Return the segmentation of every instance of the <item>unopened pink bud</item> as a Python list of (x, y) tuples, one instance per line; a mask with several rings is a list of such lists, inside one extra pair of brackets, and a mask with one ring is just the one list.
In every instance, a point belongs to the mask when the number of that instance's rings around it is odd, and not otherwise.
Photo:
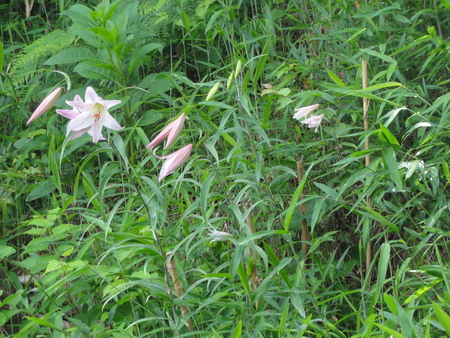
[(165, 140), (166, 142), (164, 149), (167, 149), (175, 140), (180, 133), (184, 125), (186, 114), (182, 113), (176, 120), (172, 122), (163, 129), (146, 147), (148, 148), (152, 148)]
[(192, 144), (189, 144), (184, 147), (173, 153), (166, 156), (158, 157), (162, 159), (166, 159), (162, 166), (158, 180), (159, 182), (165, 177), (172, 173), (186, 162), (190, 155), (192, 148)]
[(33, 121), (52, 108), (60, 96), (63, 88), (62, 87), (58, 87), (47, 96), (40, 104), (33, 113), (32, 115), (26, 124), (27, 125)]

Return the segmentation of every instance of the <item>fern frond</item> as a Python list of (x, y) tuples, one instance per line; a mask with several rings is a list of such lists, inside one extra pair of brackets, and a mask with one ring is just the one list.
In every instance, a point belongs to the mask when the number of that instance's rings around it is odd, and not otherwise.
[(75, 36), (69, 32), (61, 30), (55, 30), (41, 37), (23, 49), (17, 56), (13, 58), (10, 74), (13, 85), (21, 85), (28, 81), (31, 77), (40, 71), (42, 65), (48, 57), (55, 55), (73, 43)]

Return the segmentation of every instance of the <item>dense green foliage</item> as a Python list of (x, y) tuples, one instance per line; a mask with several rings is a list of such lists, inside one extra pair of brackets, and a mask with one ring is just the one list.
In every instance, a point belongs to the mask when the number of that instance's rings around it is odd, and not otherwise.
[[(449, 1), (443, 1), (205, 0), (39, 1), (27, 12), (23, 1), (0, 5), (2, 43), (0, 47), (0, 195), (1, 211), (0, 332), (3, 336), (90, 337), (433, 337), (450, 335), (449, 199), (450, 43)], [(70, 141), (66, 136), (67, 121), (53, 109), (26, 126), (27, 119), (46, 95), (61, 85), (65, 90), (54, 106), (60, 109), (91, 86), (105, 99), (123, 101), (110, 112), (125, 129), (118, 131), (102, 131), (107, 140), (95, 144), (88, 135)], [(158, 183), (161, 162), (145, 145), (183, 111), (188, 118), (175, 146), (156, 152), (166, 154), (192, 143), (193, 151), (185, 165)], [(324, 118), (317, 132), (293, 119), (294, 109), (318, 103)], [(368, 63), (368, 86), (363, 88), (363, 59)], [(368, 129), (364, 128), (363, 100), (368, 100)], [(228, 232), (234, 236), (216, 239), (213, 231)], [(172, 281), (174, 269), (178, 274), (182, 289)], [(302, 242), (302, 228), (308, 226), (308, 239)], [(299, 161), (304, 164), (304, 175), (297, 176)]]

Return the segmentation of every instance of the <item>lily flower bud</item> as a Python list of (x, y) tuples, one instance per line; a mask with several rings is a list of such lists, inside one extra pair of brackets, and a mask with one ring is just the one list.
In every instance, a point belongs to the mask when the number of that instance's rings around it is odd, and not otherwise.
[(33, 113), (32, 115), (26, 124), (27, 125), (33, 121), (52, 108), (60, 96), (63, 88), (62, 87), (58, 87), (47, 96), (39, 105)]

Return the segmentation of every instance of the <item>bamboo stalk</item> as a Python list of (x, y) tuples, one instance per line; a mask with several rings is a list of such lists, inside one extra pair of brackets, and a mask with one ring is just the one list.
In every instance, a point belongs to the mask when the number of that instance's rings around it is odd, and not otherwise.
[[(303, 218), (301, 222), (301, 232), (302, 250), (303, 258), (305, 259), (307, 255), (308, 251), (308, 227), (306, 218)], [(303, 179), (304, 173), (304, 168), (303, 161), (297, 161), (297, 173), (298, 179), (299, 185)], [(302, 216), (306, 215), (307, 211), (305, 202), (300, 205), (300, 215)], [(304, 197), (304, 193), (302, 190), (301, 197), (301, 201)]]
[[(173, 256), (169, 258), (172, 253), (173, 252), (168, 252), (166, 253), (167, 263), (167, 269), (169, 272), (171, 276), (172, 280), (174, 284), (174, 288), (177, 296), (180, 300), (183, 294), (183, 290), (181, 282), (179, 278), (178, 272), (176, 266)], [(183, 317), (187, 316), (190, 312), (187, 306), (183, 305), (180, 305), (181, 313)], [(190, 318), (189, 317), (186, 321), (186, 326), (191, 333), (193, 329), (192, 323)]]
[[(370, 225), (369, 228), (369, 236), (366, 249), (366, 278), (369, 284), (370, 280), (370, 267), (372, 259), (371, 251), (370, 230)], [(363, 108), (364, 128), (365, 132), (369, 131), (369, 124), (368, 117), (369, 99), (363, 97)], [(363, 89), (367, 88), (368, 84), (367, 67), (367, 62), (363, 57), (362, 62), (362, 83)], [(371, 160), (370, 156), (368, 153), (365, 157), (365, 164), (367, 168), (370, 164)], [(372, 205), (371, 196), (366, 196), (366, 204), (370, 209)], [(369, 136), (367, 135), (365, 142), (365, 150), (368, 150), (370, 147)]]

